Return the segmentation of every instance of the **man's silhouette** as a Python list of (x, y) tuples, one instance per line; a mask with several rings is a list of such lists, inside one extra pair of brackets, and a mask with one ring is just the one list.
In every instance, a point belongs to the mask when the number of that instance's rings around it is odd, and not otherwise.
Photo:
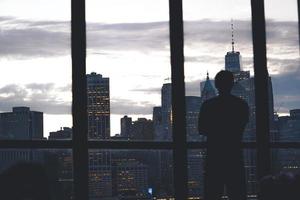
[(224, 185), (226, 186), (228, 196), (232, 200), (246, 200), (245, 176), (243, 162), (243, 152), (241, 148), (242, 135), (245, 127), (248, 121), (248, 104), (243, 100), (230, 94), (234, 81), (233, 74), (228, 71), (220, 71), (215, 78), (215, 85), (218, 90), (219, 95), (206, 101), (202, 104), (199, 116), (199, 133), (207, 136), (207, 154), (205, 170), (205, 200), (219, 200), (223, 193)]

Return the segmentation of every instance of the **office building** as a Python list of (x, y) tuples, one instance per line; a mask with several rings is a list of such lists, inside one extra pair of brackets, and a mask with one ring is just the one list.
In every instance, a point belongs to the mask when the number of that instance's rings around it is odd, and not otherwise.
[(121, 134), (120, 134), (122, 138), (128, 138), (128, 139), (132, 138), (132, 118), (127, 116), (128, 115), (124, 116), (125, 117), (121, 118)]
[(91, 74), (87, 74), (87, 96), (88, 100), (87, 104), (88, 124), (88, 135), (90, 139), (108, 139), (110, 136), (110, 101), (109, 82), (109, 78), (104, 77), (100, 74), (93, 72)]
[(12, 112), (10, 112), (0, 113), (0, 135), (1, 139), (5, 139), (26, 140), (43, 139), (43, 112), (31, 111), (29, 107), (14, 107)]
[(198, 141), (202, 140), (202, 135), (199, 134), (198, 129), (198, 119), (200, 110), (201, 102), (201, 97), (193, 96), (186, 96), (185, 101), (186, 99), (186, 124), (187, 140), (190, 141)]
[(111, 153), (110, 151), (102, 150), (91, 150), (93, 151), (89, 151), (89, 195), (91, 199), (96, 199), (110, 197), (112, 196), (112, 174), (111, 157)]
[(149, 119), (143, 118), (139, 118), (135, 121), (133, 121), (132, 126), (132, 138), (135, 140), (153, 140), (154, 138), (154, 130), (153, 121)]
[(148, 168), (145, 164), (140, 163), (135, 159), (117, 159), (119, 160), (114, 160), (113, 172), (114, 188), (114, 194), (119, 196), (123, 198), (130, 197), (136, 197), (133, 199), (138, 199), (147, 196), (148, 190)]

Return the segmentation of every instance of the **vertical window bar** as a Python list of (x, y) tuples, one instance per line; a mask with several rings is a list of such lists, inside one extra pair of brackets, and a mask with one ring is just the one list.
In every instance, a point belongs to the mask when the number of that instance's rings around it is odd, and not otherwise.
[(75, 199), (78, 200), (88, 199), (88, 156), (87, 133), (88, 126), (87, 121), (87, 110), (86, 75), (86, 36), (85, 13), (85, 0), (71, 0), (71, 34), (72, 56), (72, 89), (73, 101), (72, 105), (73, 123), (73, 160), (74, 182), (74, 187)]
[(185, 98), (184, 75), (184, 64), (183, 41), (183, 27), (182, 4), (182, 0), (170, 0), (169, 3), (170, 25), (170, 36), (171, 58), (171, 65), (172, 87), (172, 101), (173, 131), (173, 137), (174, 147), (173, 151), (174, 175), (174, 179), (175, 199), (180, 200), (187, 199), (188, 188), (187, 187), (187, 150), (185, 122)]
[(258, 179), (270, 173), (270, 168), (271, 162), (270, 158), (269, 139), (269, 116), (268, 79), (269, 79), (267, 67), (266, 50), (266, 38), (265, 23), (264, 4), (264, 0), (251, 0), (252, 16), (252, 28), (253, 44), (254, 64), (255, 86), (255, 92), (256, 114), (256, 129), (257, 151), (257, 171)]
[[(298, 34), (299, 38), (298, 36), (299, 42), (299, 50), (300, 48), (300, 0), (297, 0), (297, 4), (298, 10), (297, 8), (298, 16)], [(299, 52), (300, 54), (300, 51)]]

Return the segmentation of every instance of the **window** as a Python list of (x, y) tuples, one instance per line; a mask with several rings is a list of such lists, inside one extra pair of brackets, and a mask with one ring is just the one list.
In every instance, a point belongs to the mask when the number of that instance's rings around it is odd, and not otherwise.
[[(104, 197), (111, 197), (116, 190), (120, 198), (124, 195), (148, 199), (154, 197), (174, 199), (188, 199), (201, 194), (201, 181), (193, 179), (193, 174), (198, 176), (203, 165), (205, 141), (197, 139), (190, 139), (187, 134), (189, 130), (186, 105), (194, 100), (185, 98), (185, 81), (193, 82), (193, 66), (189, 65), (189, 56), (193, 56), (193, 49), (187, 50), (184, 59), (184, 37), (183, 26), (188, 26), (187, 22), (183, 23), (189, 16), (182, 12), (191, 1), (190, 7), (197, 1), (189, 0), (176, 0), (164, 1), (164, 7), (157, 6), (157, 1), (146, 2), (132, 0), (136, 10), (130, 12), (127, 5), (123, 3), (118, 6), (113, 5), (117, 0), (105, 5), (104, 1), (89, 0), (71, 0), (71, 6), (65, 2), (66, 6), (58, 13), (63, 13), (63, 21), (56, 22), (44, 21), (47, 27), (42, 27), (54, 33), (63, 32), (63, 42), (71, 38), (72, 73), (72, 84), (67, 78), (63, 81), (66, 87), (72, 85), (72, 114), (73, 120), (68, 126), (73, 126), (71, 134), (68, 129), (60, 130), (68, 137), (72, 134), (72, 140), (62, 140), (58, 138), (62, 133), (53, 133), (54, 140), (28, 140), (24, 138), (16, 138), (12, 140), (5, 138), (0, 139), (1, 159), (8, 160), (13, 156), (19, 160), (36, 155), (47, 155), (47, 162), (54, 162), (62, 164), (59, 176), (67, 192), (68, 198), (83, 199)], [(157, 140), (141, 138), (135, 140), (119, 138), (110, 138), (108, 133), (113, 130), (112, 123), (119, 124), (119, 118), (110, 124), (109, 116), (113, 110), (113, 106), (109, 109), (110, 103), (119, 97), (109, 90), (110, 83), (115, 85), (114, 81), (109, 82), (107, 78), (126, 80), (127, 69), (121, 69), (122, 75), (107, 66), (100, 66), (102, 70), (98, 70), (97, 65), (125, 62), (129, 65), (135, 62), (142, 63), (140, 59), (133, 60), (134, 55), (141, 56), (147, 64), (141, 71), (147, 70), (151, 76), (151, 65), (160, 64), (165, 65), (164, 72), (159, 78), (163, 84), (165, 76), (170, 75), (170, 85), (160, 88), (161, 84), (156, 83), (156, 105), (160, 103), (160, 89), (171, 92), (170, 96), (172, 109), (166, 110), (167, 121), (170, 126), (165, 129), (171, 131), (166, 140), (162, 138)], [(245, 165), (249, 167), (248, 180), (259, 178), (271, 172), (272, 156), (288, 155), (287, 160), (282, 160), (276, 165), (277, 169), (298, 167), (297, 163), (289, 162), (298, 157), (299, 142), (285, 142), (269, 140), (271, 131), (268, 95), (268, 77), (266, 53), (264, 5), (263, 1), (251, 0), (251, 28), (253, 43), (253, 69), (255, 90), (256, 142), (247, 140), (243, 147), (246, 156), (251, 157), (250, 161), (258, 159), (256, 164), (247, 161)], [(136, 54), (135, 50), (143, 47), (141, 42), (151, 36), (142, 32), (146, 25), (158, 42), (154, 44), (145, 43), (147, 48), (152, 48), (156, 45), (160, 46), (164, 56), (164, 63), (159, 63), (153, 50), (146, 49), (144, 54)], [(114, 36), (122, 38), (123, 42), (134, 43), (136, 49), (126, 48), (128, 54), (122, 55), (118, 52), (101, 48), (105, 45), (110, 46)], [(138, 96), (141, 105), (146, 103), (143, 100), (143, 94), (137, 92), (145, 92), (145, 84), (148, 88), (150, 83), (141, 84), (135, 91), (129, 91), (128, 83), (119, 83), (112, 87), (119, 88), (121, 93), (130, 93)], [(17, 19), (1, 17), (1, 30), (0, 41), (8, 42), (4, 31), (14, 30)], [(21, 21), (21, 30), (30, 26), (30, 31), (41, 28), (39, 22)], [(134, 31), (125, 34), (113, 35), (111, 30), (116, 31), (118, 23), (125, 23), (126, 27), (121, 28)], [(65, 16), (65, 10), (71, 9), (71, 37), (67, 36), (66, 22), (69, 18)], [(129, 120), (130, 116), (124, 117), (130, 109), (121, 113), (123, 125), (134, 124)], [(160, 181), (166, 184), (157, 186), (156, 171), (148, 168), (161, 168)], [(63, 78), (71, 75), (71, 71), (64, 68), (58, 71)], [(20, 14), (27, 9), (26, 4), (16, 4)], [(154, 112), (159, 116), (162, 111), (158, 108), (147, 114), (148, 119)], [(152, 20), (146, 12), (158, 12), (157, 16)], [(64, 102), (71, 101), (71, 94), (63, 94), (61, 98), (67, 98)], [(34, 58), (46, 50), (42, 48), (34, 54)], [(110, 60), (109, 56), (119, 56), (119, 61)], [(93, 14), (99, 12), (98, 7), (103, 10), (99, 18)], [(247, 197), (255, 200), (255, 191)], [(254, 191), (257, 189), (250, 184), (248, 190)], [(108, 24), (108, 18), (112, 18), (115, 24)], [(149, 57), (158, 63), (147, 63)], [(41, 82), (47, 80), (49, 74), (45, 74), (45, 79), (41, 78)], [(149, 122), (145, 119), (139, 122), (145, 125)], [(57, 86), (54, 90), (63, 90), (62, 86)], [(11, 89), (1, 87), (0, 92)], [(31, 4), (40, 8), (43, 4)], [(34, 13), (26, 13), (36, 19)], [(134, 88), (138, 84), (130, 80)], [(44, 12), (50, 12), (51, 8), (47, 7)], [(52, 40), (45, 43), (55, 45)], [(146, 9), (145, 14), (138, 9)], [(37, 15), (42, 16), (43, 12), (39, 11)], [(6, 45), (5, 50), (9, 49), (11, 45)], [(127, 100), (128, 107), (133, 103)], [(250, 10), (248, 10), (248, 18), (250, 21)], [(295, 20), (291, 26), (297, 26)], [(33, 42), (39, 38), (30, 38)], [(197, 114), (191, 113), (191, 119)], [(121, 17), (115, 12), (122, 12)], [(121, 43), (117, 48), (124, 48)], [(20, 113), (23, 108), (16, 108)], [(130, 70), (131, 78), (135, 76)], [(121, 130), (114, 129), (115, 134)], [(43, 82), (45, 88), (50, 87)], [(31, 85), (33, 93), (35, 85)], [(203, 6), (198, 1), (196, 5)], [(229, 57), (228, 62), (234, 62)], [(148, 107), (154, 106), (148, 102)], [(192, 29), (186, 28), (187, 33)], [(297, 115), (296, 111), (290, 115)], [(7, 78), (2, 74), (4, 81)], [(6, 61), (0, 60), (4, 65)], [(205, 70), (200, 73), (205, 75)], [(27, 61), (19, 61), (23, 64)], [(45, 89), (41, 92), (49, 92)], [(296, 125), (291, 122), (290, 126)], [(256, 169), (251, 168), (256, 165)], [(189, 42), (188, 37), (185, 41)]]

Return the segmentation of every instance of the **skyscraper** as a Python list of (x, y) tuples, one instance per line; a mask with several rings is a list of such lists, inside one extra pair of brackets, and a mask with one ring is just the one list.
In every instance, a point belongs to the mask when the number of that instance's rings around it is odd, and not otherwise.
[[(110, 103), (109, 82), (109, 78), (104, 77), (100, 74), (93, 72), (91, 74), (87, 74), (87, 96), (88, 100), (87, 104), (88, 124), (88, 135), (90, 139), (108, 139), (110, 136)], [(99, 198), (112, 196), (112, 185), (111, 162), (110, 158), (111, 154), (110, 151), (96, 151), (89, 151), (89, 192), (90, 198), (94, 199)]]
[(93, 72), (87, 75), (87, 95), (88, 101), (87, 105), (88, 123), (88, 134), (90, 139), (108, 139), (110, 136), (110, 101), (109, 82), (109, 78), (104, 77), (100, 74)]
[(225, 56), (225, 69), (232, 72), (239, 72), (241, 68), (241, 57), (240, 52), (234, 50), (234, 34), (233, 23), (231, 23), (232, 37), (232, 51), (228, 52), (227, 53)]
[(202, 136), (199, 135), (198, 130), (198, 117), (200, 109), (201, 103), (201, 97), (195, 96), (187, 96), (185, 97), (186, 103), (186, 127), (187, 137), (188, 141), (197, 141), (201, 140)]
[(234, 72), (239, 71), (241, 68), (241, 57), (240, 52), (232, 51), (231, 52), (227, 52), (227, 53), (225, 57), (225, 69), (229, 71)]
[[(154, 107), (153, 111), (153, 115), (154, 139), (157, 141), (167, 140), (170, 141), (172, 140), (172, 87), (171, 83), (166, 83), (162, 85), (161, 94), (161, 107)], [(160, 185), (160, 191), (158, 196), (163, 195), (164, 198), (166, 194), (172, 196), (173, 192), (173, 170), (172, 151), (158, 151), (158, 169), (159, 173), (158, 178)]]

